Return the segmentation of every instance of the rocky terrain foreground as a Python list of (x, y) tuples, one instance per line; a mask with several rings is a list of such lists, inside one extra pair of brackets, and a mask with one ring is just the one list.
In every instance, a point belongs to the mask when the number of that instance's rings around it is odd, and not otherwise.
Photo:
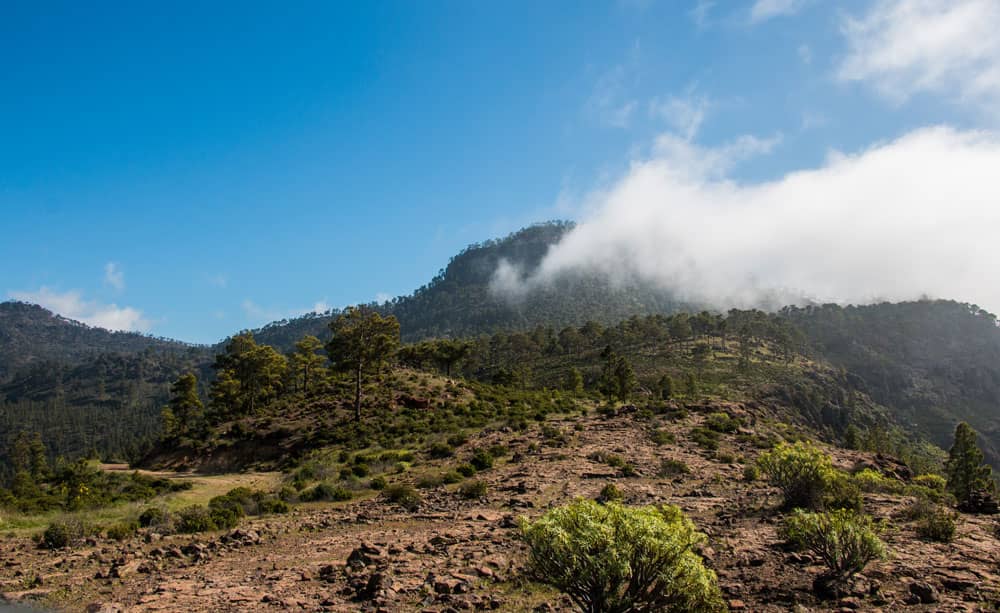
[[(660, 427), (674, 434), (677, 442), (658, 445), (649, 437), (649, 424), (630, 414), (609, 418), (587, 417), (546, 422), (562, 430), (564, 441), (534, 425), (525, 433), (486, 431), (468, 445), (505, 444), (513, 454), (477, 477), (490, 485), (485, 498), (465, 501), (449, 485), (424, 491), (421, 507), (413, 513), (377, 497), (338, 504), (296, 506), (291, 514), (244, 521), (236, 531), (211, 535), (145, 535), (124, 543), (91, 539), (85, 547), (55, 552), (40, 550), (28, 537), (4, 537), (0, 559), (0, 587), (7, 599), (75, 611), (254, 611), (283, 610), (330, 611), (570, 611), (573, 607), (558, 593), (524, 577), (525, 548), (517, 539), (516, 517), (532, 517), (576, 497), (596, 497), (603, 486), (614, 482), (631, 505), (670, 503), (680, 506), (709, 538), (701, 553), (716, 573), (731, 610), (762, 611), (992, 611), (1000, 605), (1000, 546), (991, 517), (962, 515), (954, 542), (943, 544), (919, 540), (910, 524), (896, 518), (907, 497), (866, 493), (866, 510), (889, 524), (883, 538), (889, 550), (888, 560), (871, 563), (840, 598), (820, 601), (810, 587), (822, 568), (810, 555), (789, 551), (780, 535), (779, 495), (763, 481), (746, 481), (742, 464), (724, 463), (689, 440), (689, 431), (721, 406), (694, 406), (684, 419), (663, 422)], [(746, 418), (743, 434), (723, 435), (721, 450), (750, 462), (759, 452), (746, 435), (766, 433), (770, 423), (755, 408), (728, 404), (722, 408)], [(897, 468), (892, 462), (860, 452), (830, 449), (836, 463), (845, 469), (862, 462), (890, 473)], [(632, 477), (593, 458), (594, 451), (621, 455), (637, 472)], [(671, 477), (657, 476), (663, 459), (680, 460), (691, 472)]]

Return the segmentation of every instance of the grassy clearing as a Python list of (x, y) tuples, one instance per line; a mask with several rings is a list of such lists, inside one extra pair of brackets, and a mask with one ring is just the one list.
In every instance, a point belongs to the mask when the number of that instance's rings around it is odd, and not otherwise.
[[(206, 505), (213, 497), (222, 495), (237, 487), (272, 491), (280, 485), (281, 474), (276, 472), (258, 472), (215, 475), (202, 475), (179, 473), (139, 471), (146, 475), (190, 482), (194, 485), (190, 490), (171, 493), (143, 502), (136, 502), (74, 512), (55, 512), (32, 514), (13, 512), (0, 512), (0, 533), (22, 536), (30, 536), (42, 531), (54, 520), (78, 520), (92, 526), (109, 525), (137, 515), (144, 509), (151, 506), (164, 506), (169, 512), (195, 504)], [(117, 464), (103, 467), (115, 471), (125, 469)]]

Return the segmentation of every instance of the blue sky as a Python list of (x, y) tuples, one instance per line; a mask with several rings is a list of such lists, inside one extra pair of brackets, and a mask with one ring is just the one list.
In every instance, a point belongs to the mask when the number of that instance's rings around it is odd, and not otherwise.
[[(213, 342), (239, 329), (307, 311), (407, 293), (429, 280), (462, 247), (548, 218), (586, 218), (594, 209), (593, 195), (622, 178), (667, 134), (686, 147), (725, 158), (724, 180), (746, 185), (771, 182), (827, 163), (832, 151), (854, 153), (936, 124), (958, 131), (994, 129), (998, 49), (987, 43), (939, 60), (928, 53), (885, 64), (897, 40), (924, 31), (941, 16), (909, 11), (905, 0), (703, 2), (624, 0), (618, 2), (226, 3), (6, 3), (0, 12), (0, 296), (35, 301), (95, 325), (136, 329), (195, 342)], [(970, 14), (953, 17), (961, 27), (992, 27), (997, 6), (994, 0), (935, 3), (939, 12), (962, 4)], [(949, 31), (952, 40), (930, 35), (927, 48), (969, 35)], [(969, 76), (968, 87), (948, 81), (957, 72)]]

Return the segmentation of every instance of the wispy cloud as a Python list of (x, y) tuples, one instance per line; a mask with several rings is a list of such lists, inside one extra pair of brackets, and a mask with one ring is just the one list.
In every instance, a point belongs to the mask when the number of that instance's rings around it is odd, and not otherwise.
[(120, 291), (125, 288), (125, 284), (124, 273), (120, 269), (118, 264), (114, 262), (109, 262), (105, 264), (104, 271), (104, 283), (109, 286)]
[(942, 96), (955, 102), (995, 113), (1000, 100), (1000, 13), (1000, 2), (993, 0), (879, 0), (861, 16), (846, 16), (842, 24), (842, 32), (850, 49), (837, 70), (839, 80), (866, 83), (894, 104), (902, 104), (917, 93), (929, 93)]
[(587, 113), (606, 126), (622, 129), (629, 127), (638, 103), (630, 93), (637, 80), (637, 70), (640, 53), (640, 46), (637, 40), (633, 45), (626, 60), (604, 71), (597, 79), (592, 92), (585, 106)]
[(206, 280), (210, 285), (214, 287), (223, 289), (228, 286), (228, 277), (221, 273), (215, 273), (206, 275)]
[(751, 24), (758, 24), (777, 17), (783, 17), (793, 15), (800, 11), (805, 7), (809, 0), (756, 0), (750, 10), (750, 15), (749, 19)]
[(115, 304), (103, 304), (96, 301), (84, 299), (80, 291), (74, 290), (59, 292), (44, 286), (35, 291), (9, 291), (8, 296), (13, 299), (38, 304), (62, 316), (93, 326), (113, 330), (148, 332), (152, 326), (151, 322), (143, 316), (142, 311), (131, 307), (120, 307)]
[(671, 96), (661, 99), (655, 99), (650, 102), (650, 113), (654, 116), (666, 121), (677, 133), (687, 140), (692, 140), (699, 132), (712, 103), (707, 96), (696, 94), (692, 91), (688, 91), (685, 95), (677, 96)]

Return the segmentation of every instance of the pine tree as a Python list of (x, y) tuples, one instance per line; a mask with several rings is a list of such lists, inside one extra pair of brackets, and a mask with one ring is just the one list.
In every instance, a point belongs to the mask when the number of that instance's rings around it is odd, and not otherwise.
[(301, 390), (308, 394), (325, 360), (323, 356), (316, 352), (323, 348), (322, 343), (316, 336), (307, 335), (295, 344), (296, 349), (291, 356), (291, 366), (295, 373), (296, 381), (301, 380)]
[(379, 313), (366, 308), (350, 307), (329, 325), (334, 337), (327, 343), (326, 348), (334, 369), (352, 373), (355, 379), (355, 396), (354, 403), (355, 421), (361, 421), (361, 390), (363, 379), (370, 371), (378, 371), (381, 367), (397, 350), (400, 342), (400, 328), (398, 320), (394, 316), (382, 317)]
[(967, 423), (963, 422), (956, 427), (953, 445), (949, 451), (947, 466), (948, 488), (956, 498), (960, 507), (971, 508), (978, 496), (992, 494), (995, 489), (991, 468), (984, 463), (984, 455), (977, 445), (977, 434)]

